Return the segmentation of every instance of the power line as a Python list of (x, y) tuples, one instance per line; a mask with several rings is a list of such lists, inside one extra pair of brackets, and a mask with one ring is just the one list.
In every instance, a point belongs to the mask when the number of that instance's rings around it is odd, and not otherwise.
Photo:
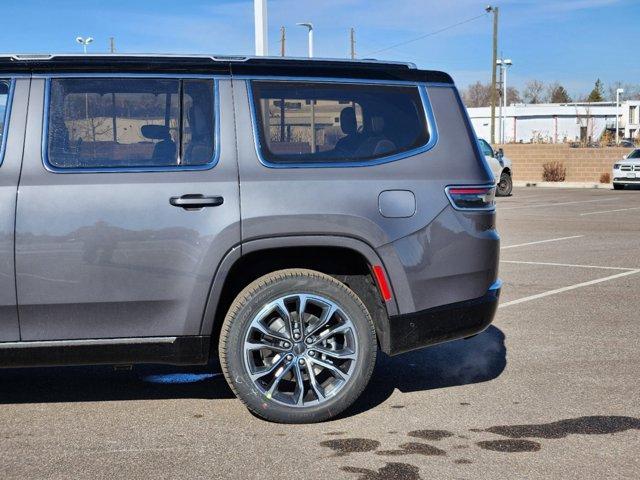
[(401, 42), (395, 44), (384, 48), (373, 51), (367, 53), (367, 55), (375, 54), (389, 50), (432, 36), (446, 31), (451, 29), (471, 22), (487, 15), (487, 13), (483, 13), (483, 14), (469, 18), (460, 22), (450, 25), (438, 30), (424, 34), (414, 38)]

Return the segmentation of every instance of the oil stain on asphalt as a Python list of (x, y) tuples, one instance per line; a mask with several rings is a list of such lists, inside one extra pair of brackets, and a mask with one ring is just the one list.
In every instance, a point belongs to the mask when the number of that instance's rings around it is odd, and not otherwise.
[(346, 438), (348, 439), (330, 440), (320, 442), (320, 445), (331, 449), (335, 452), (334, 456), (345, 456), (351, 453), (358, 453), (374, 451), (380, 446), (380, 442), (375, 440), (360, 438)]
[(414, 431), (408, 432), (408, 436), (419, 438), (426, 440), (437, 441), (450, 437), (454, 436), (454, 434), (450, 432), (443, 430), (418, 430)]
[(492, 433), (512, 438), (533, 438), (554, 439), (563, 438), (571, 434), (596, 435), (608, 434), (621, 432), (632, 429), (640, 430), (640, 419), (631, 417), (621, 416), (586, 416), (577, 418), (562, 420), (545, 424), (539, 424), (504, 426), (496, 426), (480, 430), (473, 430)]
[(412, 442), (401, 444), (397, 450), (383, 450), (375, 452), (377, 455), (394, 456), (416, 454), (426, 456), (445, 456), (446, 452), (443, 450), (428, 444)]
[(345, 466), (341, 467), (341, 471), (360, 475), (359, 480), (420, 480), (419, 468), (413, 465), (402, 463), (388, 463), (383, 467), (377, 470)]
[(500, 439), (502, 440), (481, 441), (476, 443), (480, 448), (493, 451), (509, 453), (530, 452), (535, 452), (541, 450), (541, 444), (537, 442), (526, 440)]

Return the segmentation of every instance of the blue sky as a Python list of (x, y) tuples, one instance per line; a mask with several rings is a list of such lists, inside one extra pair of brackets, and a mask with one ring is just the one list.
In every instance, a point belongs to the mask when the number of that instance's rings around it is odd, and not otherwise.
[[(114, 36), (119, 52), (147, 52), (253, 54), (253, 0), (82, 0), (4, 0), (2, 6), (2, 52), (78, 52), (81, 47), (73, 42), (77, 35), (94, 36), (91, 52), (107, 51), (110, 36)], [(384, 51), (379, 50), (481, 14), (489, 0), (269, 0), (269, 32), (270, 54), (278, 54), (279, 26), (287, 26), (287, 54), (297, 56), (306, 55), (306, 32), (295, 22), (310, 21), (315, 25), (315, 56), (344, 57), (349, 53), (348, 30), (353, 26), (357, 30), (357, 55), (411, 61), (424, 68), (442, 69), (452, 74), (459, 85), (464, 86), (477, 80), (488, 81), (491, 58), (491, 16), (487, 15), (442, 33)], [(511, 84), (521, 88), (527, 80), (535, 78), (548, 82), (561, 81), (572, 94), (588, 92), (598, 76), (605, 82), (640, 83), (640, 62), (638, 58), (638, 26), (640, 22), (640, 0), (495, 0), (501, 11), (501, 51), (515, 62), (510, 74)]]

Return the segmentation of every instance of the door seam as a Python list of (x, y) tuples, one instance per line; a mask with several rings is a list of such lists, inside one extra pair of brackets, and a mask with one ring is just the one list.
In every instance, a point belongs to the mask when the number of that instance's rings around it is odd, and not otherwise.
[[(27, 92), (27, 98), (25, 115), (22, 150), (20, 161), (20, 166), (17, 180), (15, 196), (14, 213), (13, 238), (13, 250), (14, 272), (15, 297), (16, 305), (16, 312), (18, 323), (19, 340), (22, 341), (22, 336), (18, 292), (17, 269), (17, 225), (18, 209), (19, 193), (24, 162), (28, 127), (29, 117), (29, 109), (31, 98), (32, 75), (30, 74)], [(11, 100), (15, 102), (15, 98)], [(11, 123), (9, 127), (11, 129)]]

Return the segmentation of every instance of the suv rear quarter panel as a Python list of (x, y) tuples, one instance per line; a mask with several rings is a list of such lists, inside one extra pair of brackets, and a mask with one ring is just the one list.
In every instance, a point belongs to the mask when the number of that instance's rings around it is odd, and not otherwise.
[[(477, 145), (455, 88), (435, 86), (426, 89), (435, 120), (431, 134), (437, 136), (437, 143), (428, 151), (388, 163), (366, 166), (343, 167), (271, 168), (261, 164), (256, 148), (250, 100), (249, 81), (233, 79), (238, 133), (238, 147), (243, 243), (259, 238), (298, 235), (323, 235), (352, 237), (368, 244), (379, 254), (390, 278), (400, 313), (406, 313), (445, 303), (436, 293), (429, 295), (428, 291), (440, 292), (444, 288), (456, 287), (445, 299), (464, 300), (472, 298), (481, 290), (486, 291), (496, 274), (494, 261), (497, 250), (497, 235), (492, 231), (484, 231), (482, 225), (487, 225), (487, 214), (463, 214), (453, 210), (444, 192), (447, 185), (492, 183), (491, 173), (479, 155)], [(417, 207), (414, 215), (406, 218), (384, 218), (379, 211), (378, 196), (384, 190), (408, 190), (414, 193)]]

